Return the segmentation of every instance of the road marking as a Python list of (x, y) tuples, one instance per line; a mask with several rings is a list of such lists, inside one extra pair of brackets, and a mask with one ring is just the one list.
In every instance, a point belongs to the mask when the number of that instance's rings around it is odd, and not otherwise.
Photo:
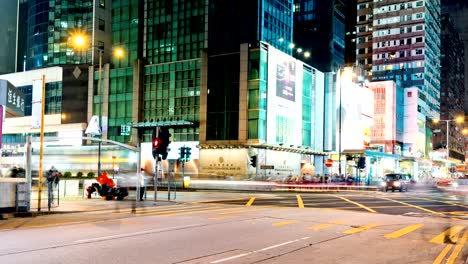
[(276, 227), (283, 226), (284, 226), (297, 223), (299, 221), (293, 220), (289, 221), (285, 221), (272, 223), (272, 226), (278, 226)]
[(89, 239), (77, 240), (72, 243), (76, 244), (80, 244), (85, 243), (95, 242), (114, 239), (129, 237), (148, 234), (176, 230), (191, 228), (192, 227), (197, 227), (201, 225), (199, 224), (195, 224), (191, 225), (187, 225), (170, 227), (166, 228), (154, 229), (143, 231), (134, 232), (115, 235), (106, 236), (91, 238)]
[(443, 203), (455, 206), (466, 208), (468, 208), (468, 206), (462, 205), (464, 204), (460, 204), (454, 203), (449, 201), (449, 202), (441, 200), (429, 199), (430, 198), (418, 197), (413, 197), (416, 199), (425, 200), (435, 202)]
[(460, 216), (468, 216), (468, 211), (454, 211), (450, 212), (447, 213)]
[(210, 262), (210, 263), (214, 264), (223, 262), (239, 258), (243, 257), (259, 252), (265, 251), (276, 248), (303, 240), (309, 239), (311, 237), (303, 237), (303, 238), (292, 240), (277, 244), (267, 247), (261, 249), (248, 252), (221, 259)]
[(236, 218), (240, 216), (225, 216), (224, 217), (220, 217), (210, 218), (207, 219), (211, 220), (222, 220)]
[(468, 230), (466, 230), (463, 236), (460, 241), (455, 247), (452, 253), (448, 259), (447, 260), (446, 264), (454, 264), (459, 254), (463, 248), (468, 238)]
[(432, 243), (442, 244), (446, 242), (450, 242), (454, 243), (457, 242), (458, 237), (458, 233), (462, 230), (463, 230), (464, 226), (456, 225), (451, 227), (429, 241)]
[(377, 198), (390, 201), (397, 203), (398, 203), (421, 210), (434, 214), (439, 215), (443, 215), (443, 213), (438, 212), (427, 209), (422, 207), (407, 203), (403, 202), (388, 198), (380, 197)]
[(361, 232), (368, 230), (377, 226), (379, 226), (379, 224), (367, 224), (369, 225), (365, 225), (357, 227), (347, 230), (342, 233), (346, 234), (353, 234)]
[[(135, 214), (139, 216), (140, 215), (146, 215), (155, 213), (174, 212), (181, 211), (185, 211), (189, 209), (207, 208), (207, 206), (200, 206), (196, 205), (198, 206), (187, 206), (172, 208), (154, 208), (147, 210), (149, 209), (139, 208), (140, 209), (136, 208), (136, 212)], [(126, 212), (120, 212), (120, 213), (121, 214), (128, 213), (128, 211)], [(208, 208), (211, 207), (210, 205)], [(116, 213), (116, 214), (120, 214), (118, 213)], [(212, 206), (215, 207), (217, 206)], [(140, 210), (143, 209), (145, 210)]]
[(398, 238), (409, 233), (414, 231), (424, 226), (424, 224), (414, 224), (401, 229), (389, 234), (385, 235), (384, 237), (388, 239)]
[(300, 208), (304, 208), (304, 204), (301, 196), (300, 195), (296, 195), (298, 206)]
[(250, 199), (245, 206), (250, 207), (253, 203), (255, 199), (255, 197), (251, 197)]
[(332, 226), (333, 226), (345, 223), (347, 221), (339, 220), (337, 221), (333, 221), (335, 222), (321, 224), (309, 227), (308, 229), (317, 230), (328, 228)]
[(454, 245), (450, 244), (446, 246), (437, 257), (434, 261), (433, 264), (441, 264), (448, 252), (450, 251), (453, 246)]
[(366, 210), (373, 213), (376, 213), (376, 211), (366, 206), (359, 203), (355, 202), (343, 197), (335, 195), (331, 195), (335, 197), (336, 197), (353, 204)]
[(217, 207), (213, 207), (209, 209), (197, 210), (186, 212), (179, 212), (173, 213), (169, 212), (161, 213), (160, 212), (150, 213), (142, 215), (140, 216), (158, 216), (165, 217), (170, 216), (183, 215), (201, 213), (210, 212), (223, 210), (227, 210), (227, 208)]

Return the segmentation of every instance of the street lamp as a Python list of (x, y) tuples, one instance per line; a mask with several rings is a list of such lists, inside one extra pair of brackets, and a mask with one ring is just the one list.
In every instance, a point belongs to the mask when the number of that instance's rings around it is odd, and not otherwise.
[[(99, 111), (99, 134), (101, 139), (98, 143), (98, 166), (97, 170), (98, 172), (98, 176), (101, 175), (101, 158), (102, 136), (102, 114), (103, 102), (102, 79), (102, 55), (104, 50), (99, 47), (94, 46), (91, 48), (97, 48), (99, 55), (99, 70), (97, 89), (97, 94), (99, 98), (100, 102)], [(88, 36), (84, 33), (79, 31), (72, 34), (69, 39), (71, 44), (73, 48), (79, 50), (83, 50), (88, 48)], [(121, 48), (116, 48), (114, 51), (114, 56), (120, 58), (124, 56), (124, 50)]]
[(460, 116), (454, 119), (438, 120), (433, 120), (434, 123), (437, 124), (440, 122), (445, 122), (446, 124), (446, 156), (447, 162), (446, 160), (447, 177), (449, 174), (449, 156), (450, 152), (449, 145), (449, 126), (450, 122), (455, 122), (459, 124), (464, 122), (464, 118)]

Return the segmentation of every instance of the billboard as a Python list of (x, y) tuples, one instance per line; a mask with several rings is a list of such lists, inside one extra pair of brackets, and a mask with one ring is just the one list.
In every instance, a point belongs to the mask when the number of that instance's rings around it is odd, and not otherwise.
[(295, 81), (296, 69), (296, 65), (295, 61), (287, 60), (279, 62), (276, 66), (276, 96), (295, 102), (295, 87), (296, 79)]
[(268, 75), (267, 108), (267, 143), (276, 144), (293, 145), (297, 146), (302, 144), (302, 136), (301, 132), (302, 126), (302, 95), (303, 64), (293, 57), (274, 48), (269, 45), (268, 52)]

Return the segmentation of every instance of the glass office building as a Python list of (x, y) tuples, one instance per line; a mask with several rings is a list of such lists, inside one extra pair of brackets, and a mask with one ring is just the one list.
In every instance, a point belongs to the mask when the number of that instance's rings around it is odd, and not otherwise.
[[(107, 36), (110, 29), (110, 0), (102, 0), (98, 1), (88, 0), (63, 1), (59, 0), (21, 0), (20, 6), (20, 16), (25, 18), (18, 24), (19, 32), (19, 41), (24, 40), (25, 45), (20, 45), (18, 53), (19, 61), (23, 58), (22, 64), (24, 65), (23, 70), (28, 70), (50, 66), (70, 64), (93, 63), (97, 62), (98, 53), (97, 49), (104, 49), (104, 58), (109, 58), (110, 37)], [(85, 33), (89, 36), (89, 48), (81, 51), (75, 51), (69, 42), (70, 35), (78, 31)]]

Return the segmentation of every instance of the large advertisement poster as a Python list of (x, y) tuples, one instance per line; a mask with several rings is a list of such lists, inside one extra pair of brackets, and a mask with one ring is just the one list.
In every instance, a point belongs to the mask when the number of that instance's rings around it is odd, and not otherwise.
[(276, 95), (280, 97), (291, 101), (295, 101), (295, 87), (296, 69), (296, 65), (295, 61), (284, 61), (277, 64), (276, 77), (277, 77), (276, 82)]
[(303, 72), (302, 70), (303, 64), (293, 57), (270, 46), (268, 49), (268, 76), (267, 109), (267, 143), (274, 144), (282, 144), (286, 146), (298, 146), (302, 145), (302, 97), (301, 93), (302, 89)]

